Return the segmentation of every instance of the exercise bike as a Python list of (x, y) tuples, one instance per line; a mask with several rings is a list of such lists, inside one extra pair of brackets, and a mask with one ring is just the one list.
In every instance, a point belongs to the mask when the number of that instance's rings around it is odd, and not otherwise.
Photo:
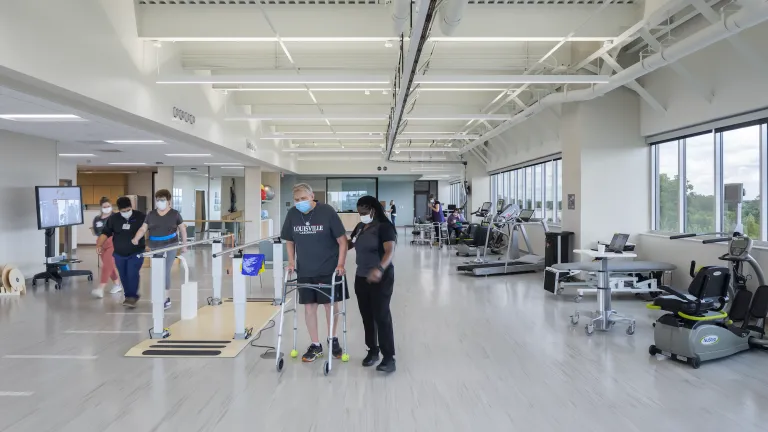
[[(456, 255), (461, 256), (468, 257), (480, 252), (475, 245), (475, 236), (481, 236), (484, 240), (486, 233), (485, 228), (489, 226), (496, 215), (490, 213), (492, 202), (484, 202), (480, 208), (470, 214), (481, 219), (480, 223), (470, 223), (467, 228), (460, 237), (456, 238), (457, 250)], [(485, 251), (482, 251), (484, 256)], [(499, 213), (501, 208), (499, 206)]]
[[(705, 361), (726, 357), (754, 347), (768, 348), (764, 327), (768, 309), (768, 291), (762, 270), (756, 260), (750, 254), (753, 240), (737, 232), (731, 236), (704, 240), (703, 244), (729, 241), (729, 251), (718, 259), (729, 262), (731, 269), (720, 266), (706, 266), (696, 272), (694, 260), (691, 264), (690, 273), (693, 279), (688, 289), (688, 294), (684, 294), (665, 286), (660, 288), (672, 295), (656, 298), (647, 308), (668, 311), (654, 323), (654, 344), (649, 347), (649, 355), (661, 354), (676, 360), (683, 361), (696, 369)], [(743, 272), (744, 262), (749, 264), (758, 280), (759, 286), (753, 295), (746, 287), (747, 276)], [(684, 234), (670, 239), (692, 237), (696, 235)]]

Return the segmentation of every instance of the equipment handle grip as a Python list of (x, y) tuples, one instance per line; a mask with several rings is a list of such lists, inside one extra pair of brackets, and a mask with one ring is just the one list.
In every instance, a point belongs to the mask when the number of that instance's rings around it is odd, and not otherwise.
[(727, 237), (721, 237), (719, 238), (707, 239), (703, 241), (702, 240), (702, 244), (707, 244), (716, 243), (727, 242), (731, 240), (731, 238)]
[(694, 233), (684, 233), (686, 234), (682, 234), (671, 236), (668, 238), (671, 240), (680, 239), (694, 237), (698, 235)]

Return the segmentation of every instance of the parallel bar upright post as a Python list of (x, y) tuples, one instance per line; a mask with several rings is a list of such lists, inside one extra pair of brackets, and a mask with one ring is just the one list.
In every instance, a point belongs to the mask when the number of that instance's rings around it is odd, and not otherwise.
[(283, 281), (283, 248), (285, 247), (279, 238), (275, 238), (272, 245), (273, 251), (273, 263), (274, 299), (273, 305), (279, 305), (285, 300), (283, 297), (284, 292)]
[(165, 270), (166, 260), (165, 253), (161, 253), (152, 255), (151, 262), (151, 297), (152, 309), (153, 327), (151, 333), (151, 339), (161, 339), (168, 336), (164, 329), (165, 284)]
[(221, 238), (214, 240), (212, 244), (212, 265), (213, 295), (211, 301), (211, 305), (221, 305), (222, 269), (222, 256), (216, 254), (221, 252), (223, 244)]
[(245, 324), (245, 308), (247, 300), (246, 297), (246, 282), (245, 277), (242, 273), (243, 253), (240, 251), (233, 256), (232, 263), (233, 285), (233, 296), (234, 316), (235, 332), (234, 339), (247, 339)]

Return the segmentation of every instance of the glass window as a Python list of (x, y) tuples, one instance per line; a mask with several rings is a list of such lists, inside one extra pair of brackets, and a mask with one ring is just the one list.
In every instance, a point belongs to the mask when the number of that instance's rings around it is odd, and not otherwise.
[(534, 166), (534, 207), (533, 207), (535, 211), (534, 216), (538, 218), (543, 218), (543, 193), (544, 187), (542, 183), (542, 174), (543, 164), (538, 165)]
[(679, 164), (678, 141), (674, 141), (656, 145), (658, 168), (658, 198), (659, 219), (657, 223), (657, 229), (662, 231), (675, 232), (680, 232), (679, 221), (680, 200), (679, 199)]
[(524, 192), (525, 182), (524, 173), (522, 169), (519, 169), (514, 171), (517, 179), (516, 194), (516, 204), (521, 208), (523, 207), (525, 194)]
[(557, 206), (558, 206), (556, 222), (561, 224), (562, 220), (562, 200), (563, 192), (562, 194), (563, 189), (562, 174), (562, 160), (556, 160), (557, 184)]
[[(742, 209), (742, 223), (746, 234), (755, 239), (760, 239), (760, 226), (761, 222), (760, 207), (760, 126), (756, 125), (722, 133), (723, 163), (723, 178), (724, 184), (737, 183), (742, 183), (744, 190)], [(723, 231), (728, 232), (733, 231), (736, 223), (736, 204), (724, 203)]]
[(340, 212), (357, 212), (356, 204), (358, 199), (365, 195), (377, 196), (377, 178), (327, 178), (327, 203)]
[(546, 204), (544, 207), (545, 215), (547, 219), (547, 222), (553, 222), (554, 212), (553, 203), (554, 205), (554, 186), (555, 188), (554, 179), (554, 168), (555, 161), (545, 163), (545, 184), (544, 199)]
[(525, 175), (525, 203), (523, 208), (528, 209), (533, 209), (533, 167), (528, 167), (524, 169)]
[(716, 210), (715, 195), (715, 159), (714, 134), (711, 133), (685, 139), (685, 143), (686, 207), (685, 232), (702, 233), (715, 231)]

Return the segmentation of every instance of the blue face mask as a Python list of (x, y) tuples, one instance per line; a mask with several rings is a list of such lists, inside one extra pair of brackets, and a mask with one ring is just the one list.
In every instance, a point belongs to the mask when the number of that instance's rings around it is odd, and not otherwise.
[(295, 202), (295, 206), (300, 212), (305, 213), (306, 213), (311, 210), (311, 201), (300, 201), (296, 203)]

